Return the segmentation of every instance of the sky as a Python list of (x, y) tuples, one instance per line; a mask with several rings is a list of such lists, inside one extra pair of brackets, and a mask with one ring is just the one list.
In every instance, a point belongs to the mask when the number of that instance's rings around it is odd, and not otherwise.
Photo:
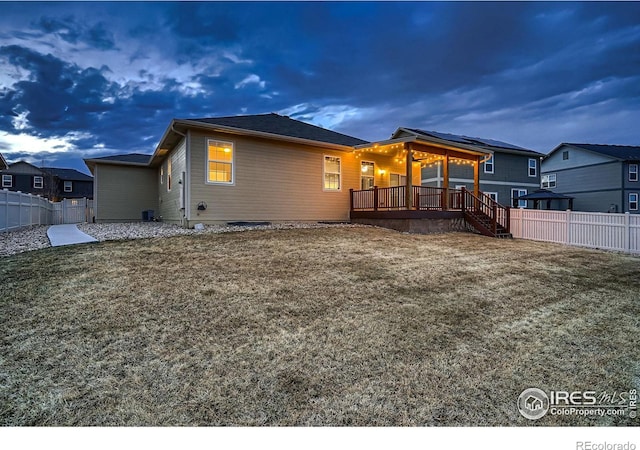
[(21, 159), (39, 166), (72, 167), (87, 173), (83, 158), (129, 153), (152, 153), (172, 118), (214, 117), (276, 112), (366, 140), (388, 139), (399, 126), (501, 140), (546, 154), (562, 142), (640, 145), (640, 2), (604, 3), (468, 2), (177, 2), (1, 2), (0, 29), (0, 151), (10, 163)]

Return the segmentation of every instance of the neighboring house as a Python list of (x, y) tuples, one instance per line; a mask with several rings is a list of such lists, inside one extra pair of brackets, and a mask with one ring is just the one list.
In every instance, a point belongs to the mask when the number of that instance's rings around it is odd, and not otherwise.
[(550, 152), (542, 162), (542, 170), (541, 187), (559, 193), (574, 197), (573, 206), (575, 211), (609, 212), (621, 212), (639, 213), (640, 182), (639, 178), (640, 156), (640, 146), (628, 146), (589, 144), (562, 143)]
[[(476, 163), (489, 156), (489, 152), (467, 144), (447, 145), (436, 139), (410, 137), (372, 143), (273, 113), (258, 115), (197, 119), (174, 119), (169, 125), (152, 155), (124, 155), (84, 159), (94, 177), (94, 209), (96, 222), (139, 221), (152, 209), (157, 219), (190, 227), (197, 223), (215, 224), (237, 221), (344, 221), (350, 219), (355, 193), (363, 188), (397, 189), (385, 201), (395, 201), (399, 209), (412, 204), (414, 188), (420, 185), (420, 158), (428, 158), (428, 152), (435, 152), (439, 155), (455, 154), (457, 158), (467, 158)], [(370, 189), (363, 198), (373, 199), (374, 190)]]
[(53, 193), (52, 200), (57, 201), (64, 198), (84, 198), (93, 199), (93, 186), (94, 182), (93, 177), (82, 173), (74, 169), (60, 168), (53, 168), (49, 167), (40, 169), (45, 173), (52, 184), (51, 192)]
[[(392, 137), (398, 137), (407, 135), (428, 136), (439, 138), (452, 143), (468, 143), (491, 152), (493, 156), (482, 163), (480, 170), (480, 190), (497, 202), (507, 206), (527, 208), (527, 202), (516, 200), (520, 196), (525, 195), (540, 188), (540, 164), (543, 154), (507, 143), (489, 139), (461, 136), (445, 133), (406, 128), (400, 128)], [(473, 167), (466, 162), (458, 165), (453, 164), (450, 169), (450, 187), (459, 188), (463, 186), (469, 190), (473, 184)], [(442, 163), (437, 161), (430, 164), (425, 164), (422, 170), (422, 186), (442, 187), (443, 176)]]
[(59, 201), (65, 198), (79, 198), (84, 197), (93, 198), (93, 178), (74, 169), (46, 168), (39, 168), (27, 162), (20, 161), (11, 164), (5, 169), (0, 171), (0, 188), (23, 192), (41, 196), (53, 201)]
[(0, 154), (0, 170), (4, 170), (8, 168), (8, 164), (7, 162), (1, 153)]

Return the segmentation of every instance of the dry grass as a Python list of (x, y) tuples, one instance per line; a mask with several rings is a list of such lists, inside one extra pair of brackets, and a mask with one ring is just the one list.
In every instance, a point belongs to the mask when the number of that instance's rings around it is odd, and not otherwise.
[[(382, 229), (367, 228), (246, 232), (105, 243), (42, 250), (0, 259), (0, 425), (530, 425), (516, 410), (516, 400), (523, 388), (617, 390), (640, 389), (639, 278), (640, 258), (524, 241), (495, 240), (469, 234), (407, 235)], [(637, 419), (554, 417), (547, 415), (536, 425), (638, 425)]]

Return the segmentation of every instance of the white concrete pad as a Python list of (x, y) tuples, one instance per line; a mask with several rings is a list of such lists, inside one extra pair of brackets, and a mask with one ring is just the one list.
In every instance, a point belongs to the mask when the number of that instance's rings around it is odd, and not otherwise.
[(58, 246), (71, 245), (83, 243), (98, 242), (96, 239), (89, 235), (80, 231), (75, 224), (64, 224), (62, 225), (54, 225), (48, 228), (47, 235), (52, 246)]

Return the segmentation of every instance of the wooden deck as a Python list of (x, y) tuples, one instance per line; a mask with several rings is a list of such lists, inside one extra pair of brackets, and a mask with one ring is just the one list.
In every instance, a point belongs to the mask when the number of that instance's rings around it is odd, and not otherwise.
[[(481, 193), (479, 197), (464, 189), (460, 190), (420, 186), (413, 186), (412, 196), (406, 195), (406, 186), (399, 186), (386, 188), (376, 188), (365, 190), (350, 190), (350, 211), (351, 219), (359, 221), (368, 220), (380, 221), (382, 227), (385, 222), (397, 225), (399, 220), (450, 220), (457, 221), (462, 220), (482, 234), (493, 237), (511, 237), (510, 230), (510, 209), (501, 205), (486, 195)], [(407, 207), (407, 199), (412, 199), (413, 204)], [(406, 224), (407, 229), (412, 228)]]

